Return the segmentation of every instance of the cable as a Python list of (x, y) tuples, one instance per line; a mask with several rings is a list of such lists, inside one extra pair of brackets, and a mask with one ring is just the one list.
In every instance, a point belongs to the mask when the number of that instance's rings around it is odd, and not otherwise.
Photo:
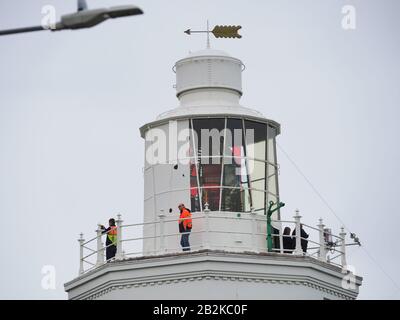
[[(284, 149), (280, 146), (278, 142), (276, 142), (276, 143), (278, 147), (299, 173), (306, 181), (320, 199), (327, 207), (331, 212), (348, 232), (351, 233), (342, 220), (335, 212), (329, 204), (325, 199), (318, 191), (311, 182), (305, 175)], [(397, 283), (384, 269), (378, 262), (368, 251), (364, 246), (360, 246), (365, 252), (367, 255), (379, 268), (395, 286), (397, 289), (393, 295), (400, 291), (400, 287)]]

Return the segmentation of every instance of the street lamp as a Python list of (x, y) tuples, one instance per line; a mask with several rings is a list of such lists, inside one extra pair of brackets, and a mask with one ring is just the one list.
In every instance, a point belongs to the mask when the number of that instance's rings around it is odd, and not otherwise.
[(55, 28), (47, 28), (43, 26), (39, 26), (22, 28), (5, 30), (0, 30), (0, 36), (5, 35), (28, 32), (48, 30), (57, 31), (69, 29), (72, 30), (92, 27), (101, 23), (108, 19), (112, 18), (112, 19), (121, 17), (137, 15), (143, 14), (143, 11), (138, 7), (130, 5), (116, 6), (108, 8), (92, 9), (87, 9), (86, 0), (78, 0), (78, 11), (74, 13), (61, 16), (61, 20), (55, 24)]

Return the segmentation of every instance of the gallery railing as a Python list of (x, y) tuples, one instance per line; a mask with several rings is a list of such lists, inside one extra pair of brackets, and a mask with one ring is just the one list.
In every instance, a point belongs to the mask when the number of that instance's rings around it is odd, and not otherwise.
[[(178, 218), (172, 217), (167, 218), (164, 214), (160, 214), (157, 221), (129, 224), (122, 225), (121, 215), (117, 215), (116, 223), (117, 233), (115, 256), (106, 260), (105, 255), (106, 249), (114, 244), (104, 246), (102, 237), (107, 236), (99, 224), (96, 232), (96, 236), (88, 240), (84, 240), (82, 232), (79, 239), (80, 254), (79, 275), (83, 274), (109, 262), (123, 260), (135, 257), (154, 256), (166, 254), (182, 253), (182, 248), (180, 244), (180, 238), (182, 234), (178, 232)], [(301, 218), (297, 209), (293, 220), (272, 220), (273, 224), (281, 227), (273, 232), (274, 247), (268, 253), (287, 256), (305, 256), (346, 269), (346, 243), (345, 239), (346, 233), (343, 227), (338, 235), (332, 234), (331, 229), (326, 229), (321, 218), (316, 227), (301, 223)], [(230, 216), (224, 216), (205, 211), (202, 216), (192, 215), (193, 224), (195, 227), (197, 219), (203, 219), (200, 229), (192, 228), (191, 235), (201, 234), (201, 240), (190, 246), (191, 252), (207, 249), (227, 251), (264, 253), (268, 252), (267, 245), (259, 245), (259, 238), (267, 239), (267, 232), (257, 232), (259, 224), (266, 221), (265, 216), (253, 213), (247, 214), (238, 214)], [(213, 219), (226, 220), (228, 227), (230, 219), (245, 221), (251, 224), (249, 231), (237, 231), (226, 228), (222, 230), (214, 230), (209, 226), (213, 224)], [(228, 245), (214, 241), (210, 244), (210, 240), (215, 234), (241, 236), (245, 236), (250, 239), (246, 245), (237, 246), (230, 244)], [(157, 246), (152, 250), (148, 248), (144, 249), (144, 241), (157, 241)], [(176, 223), (176, 232), (165, 232), (166, 223)], [(287, 227), (296, 232), (291, 234), (283, 231)], [(171, 236), (175, 241), (167, 241)], [(151, 232), (143, 232), (147, 228)]]

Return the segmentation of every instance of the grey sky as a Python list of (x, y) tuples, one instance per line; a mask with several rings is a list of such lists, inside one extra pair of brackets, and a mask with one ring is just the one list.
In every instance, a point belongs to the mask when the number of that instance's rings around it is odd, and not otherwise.
[[(0, 282), (0, 298), (66, 299), (62, 284), (78, 274), (78, 235), (81, 231), (92, 238), (97, 223), (119, 212), (128, 223), (142, 220), (144, 146), (138, 128), (161, 113), (176, 106), (172, 65), (189, 52), (206, 47), (203, 35), (187, 36), (182, 32), (188, 28), (204, 28), (208, 17), (211, 24), (241, 24), (242, 40), (212, 40), (211, 46), (228, 52), (245, 63), (242, 104), (260, 111), (268, 118), (276, 120), (283, 126), (278, 142), (350, 229), (358, 235), (365, 248), (392, 278), (400, 285), (397, 232), (400, 225), (397, 202), (400, 188), (399, 165), (399, 109), (400, 3), (396, 1), (344, 1), (278, 0), (272, 1), (88, 0), (90, 8), (133, 3), (145, 11), (144, 16), (108, 21), (92, 29), (54, 33), (42, 32), (0, 37), (0, 215), (2, 219)], [(340, 223), (279, 149), (281, 199), (287, 204), (282, 213), (284, 218), (292, 218), (295, 208), (299, 208), (306, 224), (316, 224), (320, 216), (337, 233)], [(0, 29), (41, 24), (41, 6), (48, 4), (56, 6), (58, 16), (76, 10), (76, 0), (2, 0), (0, 4)], [(400, 298), (400, 290), (367, 255), (364, 249), (351, 247), (348, 261), (365, 280), (358, 296), (362, 299)], [(342, 5), (355, 5), (357, 16), (357, 30), (346, 31), (341, 28)], [(42, 265), (55, 265), (57, 273), (57, 290), (42, 290)]]

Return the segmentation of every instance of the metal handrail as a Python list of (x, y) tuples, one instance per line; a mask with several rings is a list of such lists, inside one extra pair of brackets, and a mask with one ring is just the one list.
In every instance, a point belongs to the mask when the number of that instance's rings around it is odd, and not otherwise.
[(146, 222), (133, 224), (122, 225), (121, 227), (124, 228), (134, 226), (140, 226), (150, 224), (156, 224), (161, 222), (159, 220), (155, 220), (155, 221)]
[(178, 188), (166, 189), (155, 193), (149, 196), (144, 198), (144, 200), (148, 200), (154, 198), (154, 196), (159, 196), (168, 193), (174, 192), (185, 191), (201, 189), (225, 189), (244, 190), (252, 190), (258, 192), (266, 193), (275, 197), (277, 197), (277, 194), (265, 189), (261, 189), (252, 187), (248, 187), (240, 186), (241, 187), (233, 186), (228, 186), (220, 185), (222, 186), (217, 185), (219, 186), (210, 186), (190, 187)]
[[(197, 155), (182, 157), (171, 159), (172, 160), (176, 161), (180, 161), (183, 163), (187, 161), (188, 160), (193, 160), (193, 164), (196, 160), (201, 159), (221, 159), (220, 163), (218, 164), (224, 164), (224, 158), (228, 159), (237, 160), (249, 160), (253, 161), (267, 164), (276, 167), (274, 168), (278, 168), (280, 166), (278, 164), (264, 159), (247, 156), (238, 156), (222, 154), (223, 155)], [(156, 164), (159, 165), (172, 165), (175, 163), (171, 163), (171, 161), (157, 161)], [(145, 171), (150, 169), (152, 167), (150, 166), (145, 166), (144, 169)]]
[(95, 240), (99, 237), (97, 236), (93, 238), (92, 238), (89, 240), (88, 240), (81, 245), (85, 245), (93, 241), (94, 240)]

